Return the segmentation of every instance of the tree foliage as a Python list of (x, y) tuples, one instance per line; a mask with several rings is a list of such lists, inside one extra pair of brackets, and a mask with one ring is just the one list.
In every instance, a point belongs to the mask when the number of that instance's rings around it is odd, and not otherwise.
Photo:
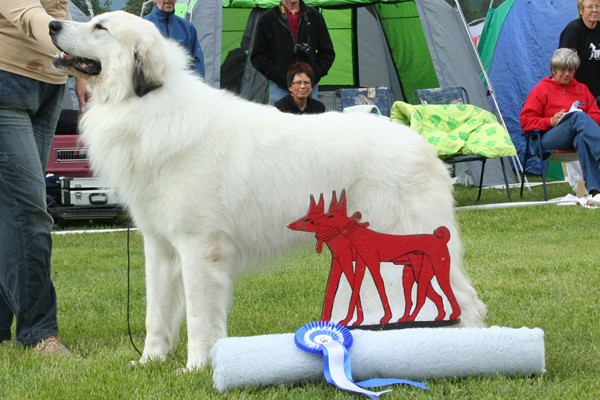
[[(147, 0), (127, 0), (126, 6), (125, 6), (124, 10), (135, 15), (140, 15), (141, 9), (142, 11), (142, 7), (143, 3)], [(144, 15), (148, 14), (152, 9), (153, 4), (151, 3), (147, 5), (146, 6), (144, 10)]]
[[(94, 14), (97, 15), (112, 10), (117, 10), (121, 9), (135, 15), (140, 15), (143, 3), (147, 0), (90, 0)], [(90, 13), (87, 5), (86, 0), (71, 0), (74, 4), (86, 14), (89, 15)], [(153, 5), (151, 1), (145, 8), (144, 15), (151, 11)]]
[[(466, 21), (469, 22), (476, 20), (476, 19), (485, 18), (490, 4), (489, 0), (459, 0), (460, 6), (464, 14)], [(445, 0), (452, 6), (456, 6), (455, 0)]]
[[(94, 15), (97, 15), (110, 10), (112, 4), (112, 0), (89, 0), (90, 5), (91, 4)], [(87, 15), (90, 15), (90, 13), (86, 0), (71, 0), (73, 4), (77, 7)]]

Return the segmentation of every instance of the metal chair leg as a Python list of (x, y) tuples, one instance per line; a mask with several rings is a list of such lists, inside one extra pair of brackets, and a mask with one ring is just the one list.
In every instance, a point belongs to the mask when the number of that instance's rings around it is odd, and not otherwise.
[(529, 156), (529, 143), (530, 139), (528, 137), (526, 140), (526, 145), (524, 157), (524, 161), (522, 167), (521, 176), (520, 197), (522, 198), (523, 196), (525, 179), (525, 175), (527, 163), (530, 157)]
[(521, 179), (520, 194), (521, 199), (523, 196), (524, 189), (524, 185), (525, 169), (527, 160), (527, 156), (525, 156), (523, 166), (523, 170), (521, 173)]
[(548, 201), (548, 194), (546, 182), (546, 173), (545, 169), (544, 162), (545, 161), (541, 160), (541, 171), (543, 190), (544, 196), (544, 200), (547, 201)]
[(540, 165), (542, 181), (544, 197), (544, 201), (548, 201), (548, 196), (546, 180), (546, 167), (544, 164), (544, 158), (543, 156), (544, 154), (541, 142), (541, 138), (538, 134), (537, 142), (538, 146), (538, 153), (540, 160)]
[(505, 166), (502, 156), (500, 159), (503, 175), (506, 189), (509, 202), (512, 202), (512, 199), (511, 192), (507, 177)]
[(488, 160), (484, 159), (480, 162), (482, 163), (480, 179), (479, 186), (478, 197), (477, 195), (476, 201), (479, 201), (481, 196), (482, 191), (482, 187), (484, 175), (485, 168), (486, 162)]

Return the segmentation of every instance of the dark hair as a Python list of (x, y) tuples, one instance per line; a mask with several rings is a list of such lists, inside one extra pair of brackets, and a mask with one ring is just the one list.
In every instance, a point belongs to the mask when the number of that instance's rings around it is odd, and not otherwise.
[(296, 74), (305, 73), (309, 77), (311, 81), (311, 85), (314, 86), (315, 82), (314, 81), (314, 73), (312, 67), (308, 63), (302, 62), (296, 62), (289, 67), (287, 74), (287, 85), (288, 87), (292, 86), (292, 83)]

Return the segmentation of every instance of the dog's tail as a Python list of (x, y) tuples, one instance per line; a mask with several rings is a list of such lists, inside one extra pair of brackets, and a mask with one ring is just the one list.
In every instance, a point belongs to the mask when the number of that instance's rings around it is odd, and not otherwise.
[(450, 240), (450, 232), (448, 228), (444, 226), (440, 226), (434, 230), (434, 235), (438, 238), (446, 243)]

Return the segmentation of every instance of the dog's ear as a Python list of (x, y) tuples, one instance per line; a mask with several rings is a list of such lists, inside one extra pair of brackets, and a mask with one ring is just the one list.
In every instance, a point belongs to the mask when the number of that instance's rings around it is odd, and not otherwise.
[(141, 97), (152, 91), (161, 87), (162, 85), (162, 76), (164, 72), (164, 60), (160, 60), (156, 55), (157, 51), (153, 51), (153, 47), (147, 47), (148, 43), (139, 45), (134, 53), (134, 66), (133, 79), (134, 91), (137, 96)]

